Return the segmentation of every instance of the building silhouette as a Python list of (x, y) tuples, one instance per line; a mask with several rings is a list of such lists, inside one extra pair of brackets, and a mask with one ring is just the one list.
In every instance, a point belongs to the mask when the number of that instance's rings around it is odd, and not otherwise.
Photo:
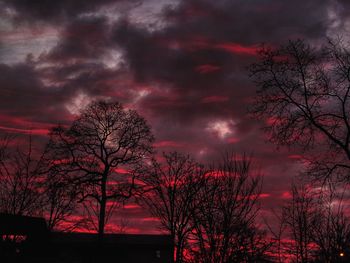
[(117, 262), (124, 263), (169, 263), (173, 262), (173, 238), (169, 235), (144, 235), (122, 234), (105, 234), (104, 239), (99, 239), (97, 234), (87, 233), (74, 233), (52, 232), (48, 231), (45, 220), (41, 218), (0, 214), (0, 262), (33, 262), (58, 263), (62, 262), (73, 263)]

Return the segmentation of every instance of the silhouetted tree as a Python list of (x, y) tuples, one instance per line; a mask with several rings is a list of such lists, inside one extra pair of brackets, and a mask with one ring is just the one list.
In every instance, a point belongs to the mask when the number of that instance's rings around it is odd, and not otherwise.
[[(284, 262), (287, 260), (294, 262), (347, 262), (349, 250), (348, 247), (350, 226), (348, 220), (345, 214), (342, 199), (337, 193), (334, 187), (312, 187), (304, 182), (299, 181), (293, 183), (291, 189), (291, 198), (283, 208), (281, 215), (277, 215), (279, 227), (277, 231), (273, 230), (273, 227), (269, 227), (273, 236), (273, 253), (278, 262)], [(339, 255), (343, 252), (343, 258)]]
[(289, 42), (288, 44), (277, 49), (263, 48), (260, 52), (260, 61), (250, 66), (251, 76), (258, 88), (258, 92), (255, 103), (251, 110), (256, 117), (266, 119), (267, 126), (266, 130), (270, 136), (271, 141), (280, 145), (294, 146), (299, 145), (308, 153), (311, 164), (308, 170), (309, 174), (319, 179), (326, 179), (332, 175), (340, 180), (349, 181), (350, 167), (350, 60), (350, 50), (339, 41), (332, 41), (320, 48), (312, 47), (303, 40)]
[[(42, 190), (43, 192), (41, 197), (42, 201), (42, 208), (44, 212), (47, 223), (48, 229), (53, 230), (71, 231), (75, 229), (81, 223), (81, 221), (72, 220), (72, 217), (75, 211), (76, 213), (77, 201), (77, 194), (79, 190), (77, 185), (73, 184), (68, 180), (66, 176), (62, 176), (60, 173), (56, 173), (54, 170), (48, 169), (43, 173), (43, 180), (41, 184)], [(46, 162), (44, 163), (47, 165), (50, 163)], [(46, 169), (47, 167), (43, 168)]]
[(0, 212), (16, 215), (38, 215), (41, 211), (41, 198), (39, 186), (40, 178), (38, 173), (40, 166), (40, 156), (36, 158), (33, 153), (31, 136), (29, 136), (27, 148), (16, 146), (14, 142), (14, 137), (5, 134), (1, 139), (0, 152)]
[(293, 183), (291, 190), (291, 199), (283, 209), (283, 221), (286, 226), (287, 236), (290, 240), (288, 243), (286, 243), (288, 254), (293, 256), (294, 262), (303, 263), (311, 262), (315, 257), (316, 244), (313, 241), (313, 232), (317, 224), (319, 215), (318, 211), (319, 205), (317, 195), (319, 193), (313, 193), (311, 188), (302, 183)]
[(287, 250), (288, 250), (284, 241), (284, 236), (286, 228), (286, 225), (283, 218), (283, 213), (281, 212), (279, 213), (275, 211), (277, 210), (272, 210), (272, 215), (273, 213), (274, 219), (273, 216), (271, 222), (265, 219), (265, 223), (268, 229), (271, 236), (270, 240), (271, 244), (269, 251), (274, 262), (282, 263), (287, 261), (290, 257)]
[[(317, 245), (316, 258), (317, 262), (323, 262), (327, 263), (336, 262), (342, 262), (349, 261), (350, 257), (350, 250), (349, 246), (350, 236), (350, 222), (344, 211), (343, 194), (339, 195), (336, 188), (331, 185), (324, 190), (320, 198), (317, 215), (317, 221), (313, 229), (312, 234), (313, 241)], [(343, 257), (340, 257), (340, 253), (343, 253)]]
[(206, 177), (205, 183), (198, 192), (196, 197), (197, 201), (193, 211), (192, 222), (194, 229), (192, 233), (193, 241), (192, 255), (194, 262), (212, 263), (237, 262), (263, 262), (266, 258), (265, 252), (268, 246), (265, 242), (263, 233), (257, 228), (255, 220), (259, 209), (258, 200), (261, 189), (261, 176), (253, 175), (250, 159), (244, 156), (241, 160), (231, 153), (224, 156), (222, 162), (214, 166)]
[(81, 202), (88, 201), (92, 201), (90, 208), (97, 204), (97, 211), (96, 216), (98, 223), (98, 232), (100, 237), (104, 235), (105, 226), (110, 210), (114, 206), (109, 203), (116, 202), (131, 197), (134, 186), (134, 179), (126, 174), (119, 172), (122, 167), (135, 164), (143, 160), (146, 156), (152, 152), (152, 147), (153, 137), (149, 127), (144, 119), (136, 111), (124, 109), (120, 103), (99, 101), (91, 104), (78, 116), (69, 129), (61, 127), (57, 127), (52, 130), (48, 146), (48, 150), (56, 159), (56, 169), (61, 172), (69, 174), (70, 183), (81, 186), (79, 196)]
[(190, 156), (181, 154), (177, 152), (163, 153), (163, 162), (159, 162), (155, 159), (148, 165), (139, 170), (139, 178), (144, 185), (143, 190), (145, 193), (141, 195), (141, 199), (152, 215), (159, 218), (163, 229), (167, 230), (174, 238), (176, 252), (175, 255), (175, 261), (178, 263), (184, 262), (184, 251), (188, 244), (188, 237), (193, 228), (191, 222), (192, 210), (197, 202), (198, 194), (203, 184), (205, 172), (202, 166), (193, 160)]
[[(1, 140), (0, 151), (0, 212), (17, 215), (29, 215), (44, 216), (46, 220), (49, 229), (57, 228), (61, 223), (66, 222), (74, 210), (76, 197), (73, 190), (73, 186), (66, 182), (59, 176), (52, 176), (55, 174), (49, 168), (53, 160), (47, 159), (45, 153), (33, 150), (32, 138), (29, 134), (27, 147), (24, 145), (17, 145), (15, 141), (16, 137), (5, 134)], [(67, 225), (60, 229), (67, 230)]]

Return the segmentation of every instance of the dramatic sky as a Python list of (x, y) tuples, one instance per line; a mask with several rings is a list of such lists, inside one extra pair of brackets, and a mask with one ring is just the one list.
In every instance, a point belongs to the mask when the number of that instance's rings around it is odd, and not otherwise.
[[(249, 78), (246, 67), (257, 59), (256, 51), (262, 43), (273, 47), (292, 39), (302, 38), (313, 44), (318, 44), (327, 38), (349, 33), (350, 25), (350, 3), (345, 0), (169, 0), (35, 0), (0, 0), (0, 130), (23, 135), (30, 129), (37, 141), (46, 141), (48, 129), (58, 123), (69, 124), (83, 106), (96, 99), (113, 99), (135, 109), (147, 119), (156, 138), (155, 147), (159, 152), (173, 150), (191, 153), (198, 161), (211, 162), (222, 150), (233, 149), (239, 154), (244, 152), (253, 153), (255, 165), (265, 174), (263, 192), (263, 213), (288, 198), (288, 190), (291, 178), (303, 168), (298, 150), (278, 149), (266, 141), (266, 135), (260, 130), (269, 120), (253, 120), (247, 114), (247, 108), (255, 95), (256, 89)], [(120, 214), (132, 215), (127, 224), (129, 232), (151, 231), (155, 220), (134, 204), (128, 204)], [(114, 220), (116, 224), (121, 221), (119, 217)]]

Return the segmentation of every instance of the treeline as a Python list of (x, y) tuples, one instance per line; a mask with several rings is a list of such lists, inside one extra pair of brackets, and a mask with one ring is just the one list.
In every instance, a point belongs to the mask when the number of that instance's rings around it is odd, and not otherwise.
[(249, 67), (252, 78), (258, 89), (258, 94), (249, 111), (258, 121), (265, 120), (265, 130), (271, 142), (279, 146), (297, 147), (303, 153), (305, 168), (300, 179), (292, 184), (289, 197), (282, 207), (271, 212), (276, 217), (262, 225), (259, 200), (262, 186), (262, 178), (253, 167), (251, 158), (243, 154), (224, 153), (209, 165), (201, 165), (186, 154), (174, 152), (157, 155), (152, 147), (154, 139), (148, 124), (136, 111), (124, 109), (120, 103), (102, 101), (90, 104), (75, 120), (70, 127), (58, 126), (51, 130), (48, 143), (41, 153), (34, 152), (31, 140), (17, 147), (10, 136), (2, 137), (0, 151), (0, 212), (22, 215), (42, 215), (46, 218), (50, 229), (65, 229), (69, 231), (79, 228), (95, 230), (102, 239), (108, 222), (118, 205), (132, 197), (159, 219), (163, 228), (174, 237), (176, 262), (228, 263), (235, 262), (349, 262), (350, 229), (347, 209), (350, 163), (350, 50), (341, 40), (330, 40), (324, 45), (311, 46), (302, 39), (277, 48), (262, 47), (259, 54), (260, 60)]
[(84, 229), (95, 230), (102, 239), (108, 222), (120, 204), (131, 198), (143, 206), (154, 216), (160, 219), (162, 228), (174, 237), (176, 262), (259, 262), (267, 259), (268, 243), (263, 232), (255, 223), (259, 208), (258, 200), (262, 184), (262, 177), (251, 169), (251, 158), (227, 153), (209, 167), (198, 163), (188, 155), (175, 152), (165, 153), (161, 156), (156, 155), (152, 147), (153, 137), (147, 123), (136, 111), (124, 109), (119, 103), (101, 101), (90, 104), (77, 118), (70, 127), (57, 126), (51, 130), (49, 141), (41, 153), (34, 151), (30, 136), (25, 145), (14, 146), (15, 140), (9, 136), (4, 136), (2, 140), (0, 162), (0, 212), (18, 215), (36, 215), (45, 216), (49, 229), (69, 231)]

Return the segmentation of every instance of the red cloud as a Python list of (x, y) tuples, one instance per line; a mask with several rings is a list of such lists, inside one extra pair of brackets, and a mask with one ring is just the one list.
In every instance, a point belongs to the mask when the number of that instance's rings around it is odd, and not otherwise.
[(162, 141), (154, 143), (153, 146), (157, 148), (166, 147), (183, 147), (183, 144), (178, 142), (166, 140), (167, 141)]
[(126, 204), (128, 205), (124, 205), (123, 208), (126, 209), (138, 209), (142, 207), (136, 204)]
[(195, 66), (195, 71), (201, 74), (205, 74), (215, 72), (221, 69), (219, 68), (221, 67), (209, 64), (202, 64), (204, 65), (200, 65), (196, 67)]
[(224, 50), (230, 53), (242, 55), (253, 55), (253, 56), (257, 55), (259, 48), (255, 46), (244, 46), (240, 44), (231, 42), (227, 42), (229, 43), (222, 43), (215, 45), (215, 48)]
[(266, 198), (271, 196), (272, 195), (267, 193), (263, 193), (258, 196), (261, 198)]
[(2, 126), (0, 126), (0, 129), (5, 131), (14, 133), (29, 134), (38, 135), (42, 135), (46, 136), (49, 132), (49, 130), (47, 129), (24, 129), (14, 128)]
[[(221, 50), (232, 54), (239, 55), (243, 55), (256, 56), (261, 48), (256, 45), (251, 45), (249, 46), (238, 43), (232, 42), (219, 42), (212, 41), (204, 37), (200, 36), (193, 36), (189, 39), (181, 39), (183, 40), (175, 39), (177, 40), (171, 39), (157, 39), (158, 44), (165, 46), (172, 49), (174, 48), (176, 49), (180, 48), (191, 52), (199, 50)], [(219, 69), (214, 70), (220, 70)], [(205, 66), (207, 65), (202, 65)]]
[(2, 114), (0, 116), (0, 121), (3, 125), (0, 125), (0, 129), (8, 132), (15, 133), (25, 134), (42, 135), (46, 136), (51, 128), (55, 125), (48, 123), (35, 122), (27, 119), (23, 117), (16, 117), (8, 115)]
[(240, 139), (235, 137), (229, 137), (231, 138), (227, 138), (227, 142), (231, 144), (232, 144), (236, 143), (240, 141)]
[(292, 197), (291, 193), (288, 191), (284, 191), (286, 192), (283, 192), (281, 196), (283, 200), (284, 199), (291, 199)]
[(288, 155), (288, 158), (291, 159), (297, 159), (295, 160), (303, 159), (303, 156), (302, 155), (294, 154), (292, 155)]
[(155, 217), (146, 217), (141, 219), (143, 220), (141, 221), (148, 222), (158, 222), (161, 220), (159, 218)]
[(121, 174), (129, 174), (129, 171), (123, 168), (116, 168), (115, 171), (116, 173)]

